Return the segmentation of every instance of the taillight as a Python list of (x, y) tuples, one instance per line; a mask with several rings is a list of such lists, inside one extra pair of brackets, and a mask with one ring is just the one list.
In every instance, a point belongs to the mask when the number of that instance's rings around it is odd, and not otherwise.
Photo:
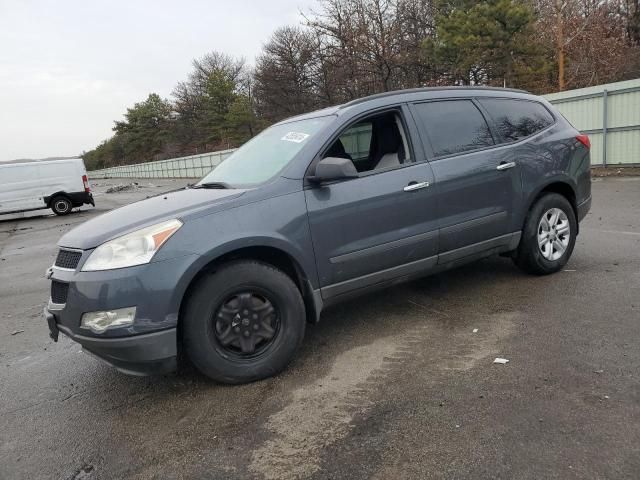
[(83, 175), (82, 178), (83, 183), (85, 192), (87, 192), (87, 193), (91, 191), (90, 185), (88, 181), (87, 175)]
[(576, 139), (581, 143), (588, 149), (590, 149), (591, 143), (590, 145), (590, 140), (588, 136), (589, 135), (582, 134), (580, 134), (576, 136)]

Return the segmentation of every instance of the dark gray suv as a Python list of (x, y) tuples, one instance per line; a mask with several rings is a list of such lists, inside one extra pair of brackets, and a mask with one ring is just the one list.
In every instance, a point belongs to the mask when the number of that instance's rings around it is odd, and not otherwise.
[(589, 138), (577, 132), (546, 100), (520, 91), (485, 88), (436, 88), (399, 91), (376, 95), (282, 121), (251, 140), (193, 187), (144, 200), (94, 218), (62, 236), (56, 262), (47, 275), (52, 279), (51, 299), (44, 313), (54, 340), (60, 331), (121, 371), (138, 374), (170, 371), (176, 367), (179, 346), (203, 374), (227, 384), (247, 382), (274, 375), (286, 366), (303, 340), (306, 322), (317, 322), (324, 307), (348, 297), (466, 263), (495, 253), (510, 256), (518, 267), (532, 274), (547, 274), (559, 271), (570, 258), (581, 221), (591, 204)]

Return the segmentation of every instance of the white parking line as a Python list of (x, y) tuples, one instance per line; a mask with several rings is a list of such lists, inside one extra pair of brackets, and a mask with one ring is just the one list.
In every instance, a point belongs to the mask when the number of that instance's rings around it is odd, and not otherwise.
[(589, 228), (584, 228), (584, 230), (597, 231), (603, 233), (608, 233), (619, 234), (636, 236), (640, 236), (640, 232), (621, 231), (615, 230), (605, 230)]

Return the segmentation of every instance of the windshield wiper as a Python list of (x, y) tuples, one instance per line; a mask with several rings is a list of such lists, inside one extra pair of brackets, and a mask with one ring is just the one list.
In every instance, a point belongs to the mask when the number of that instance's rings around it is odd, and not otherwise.
[(214, 189), (227, 189), (231, 188), (227, 183), (223, 182), (205, 182), (207, 183), (202, 183), (194, 185), (190, 188), (199, 189), (197, 188)]

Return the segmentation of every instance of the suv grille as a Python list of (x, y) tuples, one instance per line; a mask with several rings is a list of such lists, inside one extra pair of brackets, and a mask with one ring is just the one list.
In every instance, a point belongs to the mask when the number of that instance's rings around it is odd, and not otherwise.
[(83, 252), (60, 249), (55, 262), (55, 266), (63, 268), (71, 269), (75, 269), (79, 262)]
[(51, 284), (51, 301), (56, 304), (65, 304), (67, 299), (69, 284), (60, 282), (54, 280)]

